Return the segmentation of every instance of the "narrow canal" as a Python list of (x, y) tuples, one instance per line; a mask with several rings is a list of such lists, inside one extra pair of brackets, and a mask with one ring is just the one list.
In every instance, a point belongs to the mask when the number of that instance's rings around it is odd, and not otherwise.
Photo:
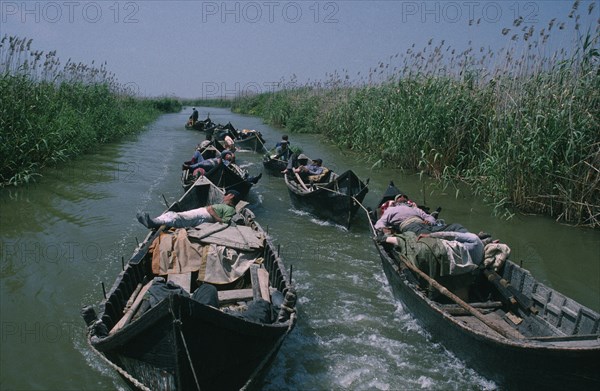
[[(127, 260), (147, 231), (134, 219), (137, 210), (157, 214), (183, 194), (179, 179), (181, 163), (191, 157), (195, 146), (205, 135), (183, 128), (189, 112), (164, 115), (140, 134), (115, 144), (101, 146), (86, 157), (46, 172), (41, 183), (0, 191), (0, 390), (110, 390), (127, 388), (114, 371), (98, 359), (86, 344), (84, 324), (78, 310), (85, 304), (98, 304), (102, 297), (102, 282), (108, 290), (121, 269), (122, 256)], [(265, 175), (250, 193), (250, 207), (281, 249), (287, 267), (293, 264), (299, 299), (299, 324), (282, 348), (264, 386), (265, 390), (297, 389), (312, 390), (496, 389), (496, 385), (464, 365), (437, 343), (432, 343), (426, 331), (392, 296), (370, 237), (366, 216), (360, 214), (349, 231), (293, 209), (283, 180)], [(291, 142), (310, 156), (322, 158), (326, 166), (340, 173), (351, 168), (363, 179), (371, 178), (365, 205), (374, 205), (390, 180), (417, 201), (444, 208), (441, 215), (447, 221), (458, 221), (474, 232), (487, 231), (511, 246), (514, 260), (519, 261), (541, 281), (597, 311), (600, 310), (600, 234), (596, 231), (565, 226), (545, 217), (516, 215), (509, 221), (493, 216), (492, 209), (481, 201), (455, 189), (440, 190), (396, 169), (374, 169), (355, 155), (313, 135), (290, 135)], [(236, 115), (226, 109), (200, 108), (201, 119), (209, 113), (214, 122), (261, 131), (271, 148), (283, 133), (265, 125), (258, 118)], [(261, 155), (242, 151), (236, 159), (254, 175), (262, 172)]]

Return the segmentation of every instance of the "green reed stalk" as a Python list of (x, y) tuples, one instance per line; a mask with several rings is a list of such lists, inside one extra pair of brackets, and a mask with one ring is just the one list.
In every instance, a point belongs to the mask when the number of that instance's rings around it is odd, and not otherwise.
[(148, 123), (157, 117), (160, 112), (179, 111), (182, 105), (172, 97), (153, 100), (134, 99), (106, 68), (105, 63), (98, 67), (72, 63), (69, 59), (63, 67), (54, 52), (44, 53), (30, 49), (31, 40), (5, 36), (0, 42), (0, 98), (3, 103), (0, 107), (0, 186), (23, 184), (41, 176), (43, 167), (59, 163), (90, 150), (98, 144), (116, 140), (124, 135), (139, 131)]
[[(600, 23), (582, 32), (577, 0), (566, 24), (553, 20), (539, 32), (519, 19), (501, 32), (511, 40), (506, 48), (497, 53), (487, 48), (472, 48), (459, 52), (441, 42), (435, 45), (432, 41), (419, 53), (412, 46), (405, 54), (390, 57), (390, 64), (380, 63), (366, 75), (350, 82), (348, 72), (334, 72), (327, 81), (295, 87), (295, 83), (282, 83), (278, 91), (233, 100), (232, 110), (260, 116), (273, 125), (284, 127), (293, 132), (321, 132), (339, 145), (362, 152), (368, 161), (382, 161), (389, 166), (415, 169), (445, 180), (461, 180), (470, 183), (476, 192), (493, 201), (499, 211), (514, 207), (526, 212), (543, 213), (573, 224), (600, 227)], [(572, 49), (546, 54), (551, 32), (564, 36), (566, 25), (572, 25), (575, 37)], [(592, 14), (594, 4), (590, 3), (588, 15)]]

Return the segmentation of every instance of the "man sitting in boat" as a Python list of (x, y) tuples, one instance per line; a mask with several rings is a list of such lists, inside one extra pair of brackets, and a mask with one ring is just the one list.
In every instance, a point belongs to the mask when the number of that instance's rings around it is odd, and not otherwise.
[(228, 190), (223, 197), (223, 202), (219, 204), (215, 204), (204, 207), (181, 212), (168, 211), (154, 218), (150, 218), (148, 213), (143, 214), (139, 213), (136, 216), (139, 222), (148, 228), (153, 229), (164, 225), (170, 228), (181, 228), (197, 226), (205, 222), (216, 222), (228, 224), (236, 212), (235, 207), (241, 198), (240, 193), (234, 190)]
[(322, 181), (329, 171), (328, 169), (322, 166), (322, 159), (319, 158), (312, 161), (312, 163), (307, 165), (302, 165), (297, 168), (293, 169), (295, 173), (299, 173), (302, 178), (311, 182), (316, 183)]
[(275, 148), (275, 155), (271, 157), (274, 159), (278, 159), (284, 161), (288, 161), (291, 156), (292, 153), (290, 149), (287, 141), (283, 141), (277, 144), (279, 145)]
[(309, 159), (307, 155), (301, 154), (292, 154), (289, 159), (287, 165), (286, 169), (282, 171), (282, 174), (286, 174), (289, 172), (293, 172), (294, 169), (300, 166), (307, 165)]
[(411, 202), (406, 194), (401, 193), (396, 196), (394, 205), (387, 208), (375, 224), (375, 229), (383, 231), (385, 233), (393, 233), (391, 232), (403, 233), (409, 231), (418, 234), (445, 231), (462, 232), (467, 234), (468, 230), (460, 224), (454, 223), (447, 225), (437, 221), (434, 217), (426, 213)]

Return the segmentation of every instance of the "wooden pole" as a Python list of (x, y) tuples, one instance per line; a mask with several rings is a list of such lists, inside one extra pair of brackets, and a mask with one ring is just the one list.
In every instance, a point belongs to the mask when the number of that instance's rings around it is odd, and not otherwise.
[(304, 183), (301, 178), (298, 174), (299, 173), (294, 172), (295, 175), (298, 182), (305, 191), (309, 191), (309, 190)]
[(508, 339), (514, 339), (514, 336), (510, 335), (507, 331), (492, 323), (487, 319), (476, 309), (455, 295), (428, 275), (419, 269), (409, 261), (402, 254), (398, 254), (400, 259), (408, 269), (416, 273), (428, 282), (432, 286), (436, 289), (443, 295), (447, 297), (464, 309), (494, 331)]

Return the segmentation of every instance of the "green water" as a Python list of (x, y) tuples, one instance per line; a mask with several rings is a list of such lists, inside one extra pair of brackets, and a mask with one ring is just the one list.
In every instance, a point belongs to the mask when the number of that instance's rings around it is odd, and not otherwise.
[[(91, 352), (85, 341), (85, 326), (78, 313), (83, 304), (96, 304), (102, 299), (102, 282), (108, 289), (121, 269), (121, 256), (127, 259), (147, 231), (134, 219), (137, 210), (157, 214), (165, 209), (163, 197), (172, 203), (183, 194), (179, 181), (180, 164), (191, 157), (195, 146), (205, 135), (183, 129), (189, 112), (164, 115), (141, 134), (116, 144), (103, 146), (84, 159), (47, 171), (41, 183), (0, 191), (0, 390), (109, 390), (126, 388), (117, 375)], [(281, 249), (286, 265), (294, 268), (293, 277), (299, 292), (299, 324), (281, 350), (264, 389), (312, 389), (495, 389), (495, 385), (477, 374), (429, 339), (426, 332), (393, 298), (372, 243), (366, 217), (359, 215), (350, 231), (317, 219), (292, 207), (283, 180), (265, 175), (250, 193), (250, 207)], [(323, 158), (325, 166), (339, 172), (351, 168), (363, 179), (371, 178), (365, 205), (374, 205), (391, 179), (414, 199), (434, 207), (441, 205), (444, 219), (461, 223), (474, 232), (485, 230), (511, 246), (514, 260), (519, 261), (540, 280), (593, 309), (600, 310), (600, 232), (564, 226), (544, 217), (516, 215), (510, 222), (493, 216), (491, 208), (462, 191), (456, 199), (455, 189), (443, 193), (409, 175), (393, 169), (373, 169), (350, 152), (342, 150), (313, 135), (289, 135), (293, 145), (301, 146), (306, 155)], [(262, 131), (270, 148), (283, 134), (261, 123), (260, 119), (232, 114), (227, 109), (200, 109), (201, 119), (209, 112), (214, 122)], [(240, 151), (236, 159), (254, 175), (262, 171), (261, 155)]]

